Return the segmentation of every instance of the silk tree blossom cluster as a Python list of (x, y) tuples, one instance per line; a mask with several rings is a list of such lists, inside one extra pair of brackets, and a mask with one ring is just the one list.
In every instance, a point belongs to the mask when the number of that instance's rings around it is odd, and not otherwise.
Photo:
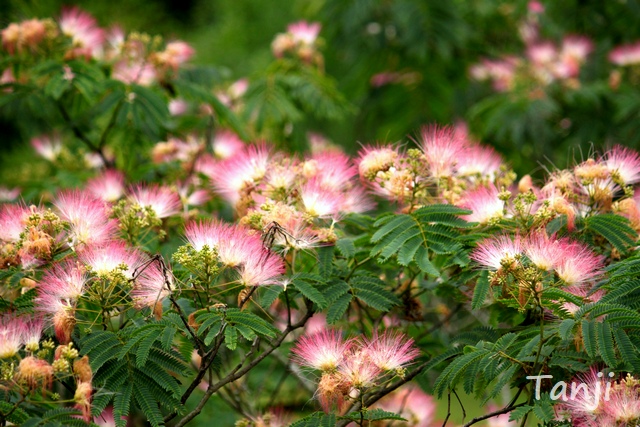
[(412, 339), (397, 331), (387, 330), (381, 334), (376, 333), (370, 338), (343, 338), (343, 333), (336, 329), (326, 329), (311, 335), (303, 335), (292, 349), (292, 360), (300, 365), (319, 370), (321, 374), (316, 395), (323, 409), (328, 412), (336, 405), (339, 411), (349, 398), (355, 398), (365, 391), (380, 385), (393, 376), (404, 376), (404, 368), (420, 355), (420, 351), (415, 347)]
[(322, 67), (324, 61), (322, 56), (318, 49), (318, 38), (321, 28), (321, 24), (316, 22), (311, 23), (304, 21), (300, 21), (288, 25), (286, 33), (278, 34), (273, 41), (271, 46), (273, 54), (276, 58), (281, 58), (287, 56), (293, 56), (307, 63)]
[[(161, 38), (138, 33), (125, 34), (118, 25), (108, 29), (101, 28), (94, 17), (77, 7), (63, 8), (58, 20), (45, 19), (43, 20), (33, 19), (11, 24), (1, 31), (3, 49), (11, 55), (19, 55), (25, 52), (47, 56), (61, 55), (66, 60), (79, 58), (89, 61), (94, 60), (102, 63), (110, 69), (112, 78), (129, 84), (150, 85), (171, 78), (181, 66), (190, 60), (194, 53), (193, 48), (185, 42), (177, 40), (164, 43)], [(20, 75), (11, 75), (11, 79), (21, 80), (28, 76), (29, 70), (22, 70)], [(75, 76), (70, 71), (65, 78), (72, 80)]]
[(573, 426), (582, 427), (611, 426), (628, 427), (635, 426), (640, 420), (640, 382), (630, 374), (623, 378), (616, 379), (613, 371), (606, 375), (595, 368), (591, 368), (587, 373), (579, 374), (568, 383), (561, 381), (554, 386), (556, 389), (554, 395), (560, 403), (555, 407), (559, 419), (570, 420)]
[[(274, 150), (270, 145), (263, 143), (241, 147), (229, 136), (225, 136), (229, 148), (227, 157), (218, 159), (208, 155), (202, 156), (198, 161), (197, 170), (209, 178), (214, 191), (233, 206), (241, 222), (265, 234), (272, 233), (276, 244), (282, 245), (286, 249), (306, 249), (314, 246), (319, 242), (333, 242), (336, 238), (333, 226), (344, 214), (366, 212), (375, 206), (356, 179), (357, 168), (346, 154), (336, 150), (320, 151), (300, 159)], [(216, 138), (215, 143), (222, 144)]]
[(490, 147), (480, 145), (469, 136), (463, 126), (454, 127), (424, 126), (415, 140), (418, 148), (405, 150), (397, 146), (367, 146), (360, 151), (357, 161), (360, 179), (376, 194), (395, 202), (405, 210), (410, 211), (423, 205), (434, 203), (451, 203), (472, 209), (474, 213), (468, 220), (484, 223), (502, 217), (505, 207), (502, 189), (510, 185), (514, 177), (512, 172), (507, 171), (500, 156)]
[[(588, 302), (595, 302), (603, 296), (602, 290), (591, 294), (597, 278), (603, 273), (605, 258), (593, 252), (588, 246), (565, 237), (548, 236), (544, 230), (537, 230), (524, 237), (518, 236), (500, 235), (488, 238), (478, 243), (477, 247), (470, 255), (471, 259), (490, 272), (490, 280), (493, 285), (501, 286), (504, 298), (513, 298), (522, 307), (526, 306), (536, 294), (542, 291), (545, 286), (561, 286), (566, 291)], [(561, 306), (567, 313), (574, 313), (578, 308), (573, 304), (565, 303)]]
[(532, 82), (538, 87), (544, 87), (557, 81), (570, 87), (577, 87), (579, 83), (578, 78), (582, 66), (593, 49), (593, 44), (588, 38), (580, 36), (570, 35), (564, 37), (559, 46), (548, 40), (527, 40), (525, 57), (509, 56), (496, 60), (485, 59), (470, 68), (471, 77), (481, 81), (490, 80), (495, 90), (500, 91), (513, 91), (522, 88), (529, 88)]
[(218, 271), (220, 266), (234, 270), (236, 274), (235, 282), (245, 287), (251, 287), (281, 283), (281, 276), (285, 271), (285, 265), (283, 259), (265, 247), (259, 234), (245, 226), (214, 221), (192, 222), (186, 225), (185, 235), (189, 245), (183, 247), (176, 252), (174, 258), (182, 264), (191, 268), (194, 272), (205, 275), (210, 280)]

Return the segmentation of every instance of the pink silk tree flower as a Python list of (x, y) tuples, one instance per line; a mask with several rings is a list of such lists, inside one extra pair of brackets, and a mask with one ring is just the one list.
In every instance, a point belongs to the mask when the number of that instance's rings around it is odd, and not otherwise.
[(560, 254), (560, 261), (555, 268), (556, 273), (567, 285), (575, 285), (592, 279), (596, 277), (601, 273), (604, 266), (604, 258), (596, 254), (587, 247), (581, 243), (569, 241), (568, 239), (562, 239), (559, 250)]
[(302, 366), (306, 366), (326, 372), (331, 372), (336, 370), (340, 364), (344, 362), (344, 359), (348, 354), (354, 343), (353, 339), (343, 339), (341, 330), (333, 329), (326, 329), (312, 335), (303, 335), (292, 349), (292, 360)]
[(249, 146), (243, 150), (219, 163), (217, 167), (213, 168), (211, 178), (214, 189), (218, 193), (226, 200), (234, 205), (242, 198), (242, 192), (255, 185), (264, 177), (268, 169), (270, 158), (270, 150), (265, 143)]
[(495, 271), (500, 270), (504, 261), (513, 261), (518, 256), (522, 254), (523, 249), (521, 239), (517, 236), (513, 238), (506, 235), (502, 235), (485, 239), (478, 244), (477, 248), (472, 251), (470, 258), (482, 266)]
[(604, 155), (604, 163), (609, 171), (617, 176), (622, 185), (631, 185), (640, 182), (640, 154), (629, 148), (618, 145), (616, 145)]
[(158, 262), (150, 262), (135, 279), (133, 288), (131, 295), (134, 302), (134, 306), (138, 308), (150, 307), (158, 320), (162, 317), (162, 301), (171, 294), (174, 286), (172, 273)]
[(31, 139), (31, 146), (35, 149), (36, 153), (47, 160), (52, 162), (55, 161), (60, 154), (62, 150), (63, 145), (61, 137), (58, 133), (54, 132), (55, 133), (40, 135)]
[(364, 341), (363, 351), (367, 358), (382, 371), (391, 371), (401, 369), (411, 362), (420, 355), (420, 350), (414, 346), (414, 340), (397, 331), (387, 330), (381, 334), (374, 333), (372, 337)]
[(18, 317), (14, 317), (9, 314), (5, 314), (0, 317), (0, 359), (12, 357), (17, 354), (22, 347), (24, 342), (23, 341), (26, 325), (23, 319)]
[(466, 148), (466, 142), (458, 136), (452, 127), (425, 126), (421, 130), (417, 144), (423, 153), (424, 159), (429, 169), (431, 176), (438, 178), (449, 177), (454, 175), (456, 171), (459, 158), (463, 155)]
[(126, 277), (131, 279), (134, 271), (146, 261), (146, 256), (136, 248), (132, 248), (127, 246), (126, 242), (118, 240), (112, 240), (99, 245), (92, 245), (83, 249), (78, 253), (78, 257), (81, 262), (90, 268), (92, 272), (100, 276), (109, 274), (123, 267), (127, 268), (123, 271)]
[(477, 222), (481, 224), (486, 224), (491, 221), (504, 217), (505, 202), (499, 198), (501, 192), (492, 184), (487, 187), (481, 186), (464, 194), (457, 205), (464, 208), (471, 210), (472, 214), (460, 216), (465, 220), (471, 222)]
[(177, 214), (181, 212), (182, 204), (179, 195), (174, 191), (167, 187), (156, 185), (143, 186), (139, 185), (130, 189), (130, 192), (128, 197), (130, 202), (143, 208), (150, 208), (155, 214), (158, 219), (166, 218)]
[(72, 191), (63, 191), (57, 196), (54, 202), (61, 219), (70, 222), (70, 228), (68, 238), (70, 245), (75, 246), (82, 244), (92, 244), (104, 242), (114, 237), (118, 228), (117, 221), (109, 218), (107, 207), (103, 201), (95, 198), (89, 192), (85, 191), (74, 190)]
[(87, 181), (86, 188), (89, 193), (95, 197), (109, 203), (115, 202), (123, 196), (125, 192), (125, 178), (122, 172), (115, 170), (105, 170), (102, 174)]
[(99, 57), (102, 53), (105, 36), (104, 30), (99, 27), (94, 17), (76, 7), (63, 8), (59, 23), (62, 33), (72, 38), (73, 47), (67, 56), (73, 57), (84, 57), (87, 59)]

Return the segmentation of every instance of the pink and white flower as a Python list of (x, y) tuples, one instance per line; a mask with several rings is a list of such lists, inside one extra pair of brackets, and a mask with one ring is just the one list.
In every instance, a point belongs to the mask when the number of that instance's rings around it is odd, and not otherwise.
[(343, 339), (342, 334), (339, 330), (327, 329), (312, 335), (303, 335), (292, 349), (293, 359), (296, 363), (324, 371), (333, 371), (337, 369), (339, 365), (343, 363), (354, 343), (353, 339)]
[(504, 262), (512, 262), (523, 253), (523, 246), (519, 236), (511, 237), (506, 235), (502, 235), (485, 239), (479, 243), (476, 249), (471, 253), (470, 258), (488, 269), (496, 271), (501, 269)]
[(156, 185), (139, 185), (130, 189), (130, 192), (128, 197), (130, 202), (143, 208), (149, 208), (153, 211), (157, 218), (166, 218), (180, 213), (182, 206), (179, 195), (168, 187)]
[(420, 355), (420, 350), (415, 347), (413, 339), (409, 338), (400, 332), (387, 330), (380, 335), (374, 333), (372, 338), (364, 341), (364, 352), (369, 361), (383, 371), (390, 371), (399, 369), (404, 367)]
[(70, 222), (70, 227), (68, 239), (71, 245), (76, 246), (80, 244), (98, 244), (107, 241), (114, 237), (117, 232), (117, 221), (109, 218), (109, 214), (103, 201), (95, 198), (87, 191), (74, 190), (61, 192), (56, 198), (54, 203), (61, 219)]
[(505, 202), (499, 198), (500, 193), (494, 185), (487, 187), (482, 186), (465, 194), (460, 202), (456, 203), (461, 207), (471, 210), (471, 214), (462, 216), (463, 219), (470, 222), (477, 222), (485, 225), (491, 221), (504, 217)]
[(431, 176), (436, 178), (451, 177), (456, 171), (459, 158), (464, 155), (464, 151), (466, 150), (465, 141), (458, 136), (453, 128), (447, 127), (430, 126), (422, 128), (419, 141), (417, 142), (424, 155), (424, 159), (429, 169)]
[(125, 191), (125, 178), (122, 172), (115, 170), (106, 170), (101, 175), (87, 181), (86, 188), (88, 192), (98, 199), (101, 199), (106, 202), (115, 202), (123, 196)]

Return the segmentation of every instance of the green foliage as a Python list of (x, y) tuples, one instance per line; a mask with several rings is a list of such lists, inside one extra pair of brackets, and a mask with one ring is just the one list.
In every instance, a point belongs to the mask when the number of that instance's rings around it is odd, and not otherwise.
[(429, 205), (421, 208), (410, 214), (383, 216), (374, 223), (374, 227), (378, 228), (371, 238), (372, 242), (376, 244), (371, 250), (371, 256), (378, 256), (379, 262), (384, 262), (395, 254), (399, 264), (405, 266), (415, 263), (421, 271), (433, 276), (439, 276), (439, 272), (432, 264), (429, 254), (455, 256), (459, 263), (469, 263), (465, 255), (459, 255), (463, 248), (462, 239), (462, 230), (469, 228), (473, 225), (457, 217), (471, 212), (451, 205)]

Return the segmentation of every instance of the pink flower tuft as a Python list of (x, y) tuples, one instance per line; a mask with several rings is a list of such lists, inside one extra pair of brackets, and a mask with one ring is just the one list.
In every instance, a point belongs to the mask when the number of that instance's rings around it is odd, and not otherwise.
[(242, 151), (245, 146), (245, 144), (238, 135), (231, 131), (227, 130), (218, 130), (216, 133), (212, 141), (213, 152), (216, 157), (224, 160), (234, 156)]
[(604, 258), (594, 253), (586, 246), (577, 242), (572, 242), (567, 239), (562, 239), (559, 243), (559, 261), (555, 269), (557, 274), (563, 281), (569, 285), (579, 284), (597, 277), (601, 273), (603, 266)]
[(455, 173), (459, 158), (464, 155), (466, 149), (464, 140), (457, 135), (453, 128), (449, 127), (428, 126), (422, 128), (419, 141), (417, 143), (424, 154), (424, 158), (429, 168), (431, 175), (436, 178), (449, 177)]
[(400, 332), (387, 330), (381, 336), (376, 333), (369, 339), (364, 342), (364, 352), (369, 361), (378, 367), (381, 371), (387, 371), (396, 370), (404, 367), (420, 355), (420, 350), (414, 346), (414, 341)]
[(139, 185), (130, 189), (129, 200), (134, 204), (144, 208), (151, 208), (155, 214), (157, 218), (166, 218), (180, 213), (182, 206), (179, 195), (167, 187), (155, 185), (144, 186)]
[(104, 30), (98, 27), (95, 19), (89, 14), (76, 7), (63, 9), (59, 22), (62, 32), (66, 35), (72, 38), (73, 49), (67, 54), (72, 57), (79, 57), (83, 56), (87, 59), (98, 57), (102, 54), (102, 45), (105, 39), (105, 35)]
[(96, 198), (108, 202), (114, 202), (121, 198), (124, 194), (125, 188), (124, 184), (125, 178), (121, 171), (114, 170), (106, 170), (101, 175), (91, 179), (87, 182), (86, 187), (87, 191)]
[(50, 161), (55, 161), (60, 154), (62, 150), (62, 139), (58, 133), (53, 133), (51, 134), (46, 134), (35, 137), (31, 139), (31, 144), (32, 146), (40, 156)]
[(615, 48), (609, 53), (609, 59), (612, 63), (616, 65), (623, 66), (632, 65), (640, 63), (640, 42), (636, 42), (632, 44), (622, 45)]
[(56, 198), (54, 202), (61, 219), (70, 222), (69, 240), (70, 244), (74, 246), (81, 244), (98, 244), (107, 241), (114, 237), (117, 232), (117, 221), (109, 218), (105, 203), (101, 200), (97, 199), (87, 191), (74, 190), (61, 192)]
[(9, 314), (4, 314), (0, 319), (0, 359), (12, 357), (17, 354), (24, 344), (23, 339), (25, 332), (26, 325), (22, 318), (17, 317), (13, 317)]
[(343, 340), (340, 330), (327, 329), (312, 335), (305, 335), (301, 337), (291, 351), (293, 354), (293, 359), (296, 363), (324, 371), (334, 371), (344, 360), (354, 343), (353, 339)]
[(235, 155), (217, 164), (217, 167), (211, 171), (211, 177), (214, 188), (224, 199), (235, 205), (241, 198), (242, 191), (258, 183), (259, 180), (263, 178), (268, 168), (270, 156), (270, 150), (265, 143), (256, 146), (251, 145)]
[(292, 38), (295, 43), (299, 43), (305, 45), (312, 45), (316, 40), (320, 32), (321, 28), (321, 24), (316, 22), (312, 23), (309, 23), (305, 21), (300, 21), (295, 23), (289, 24), (287, 28), (288, 33), (291, 34)]
[(491, 270), (500, 270), (504, 261), (513, 261), (518, 256), (522, 254), (523, 248), (519, 236), (511, 237), (504, 235), (488, 238), (480, 242), (470, 255), (471, 259), (483, 266)]
[(612, 174), (616, 173), (624, 185), (630, 185), (640, 182), (640, 155), (635, 151), (629, 148), (617, 145), (604, 155), (604, 162), (607, 168)]
[(463, 219), (470, 222), (478, 222), (482, 224), (486, 224), (492, 220), (498, 219), (503, 217), (505, 204), (499, 197), (500, 191), (493, 185), (486, 187), (480, 187), (465, 194), (458, 205), (473, 211), (471, 214), (462, 216)]
[(146, 258), (138, 249), (128, 247), (124, 241), (111, 240), (100, 245), (92, 245), (79, 251), (78, 256), (80, 261), (90, 268), (92, 272), (98, 275), (105, 275), (110, 273), (121, 267), (126, 267), (125, 276), (130, 279), (135, 269), (143, 264)]

